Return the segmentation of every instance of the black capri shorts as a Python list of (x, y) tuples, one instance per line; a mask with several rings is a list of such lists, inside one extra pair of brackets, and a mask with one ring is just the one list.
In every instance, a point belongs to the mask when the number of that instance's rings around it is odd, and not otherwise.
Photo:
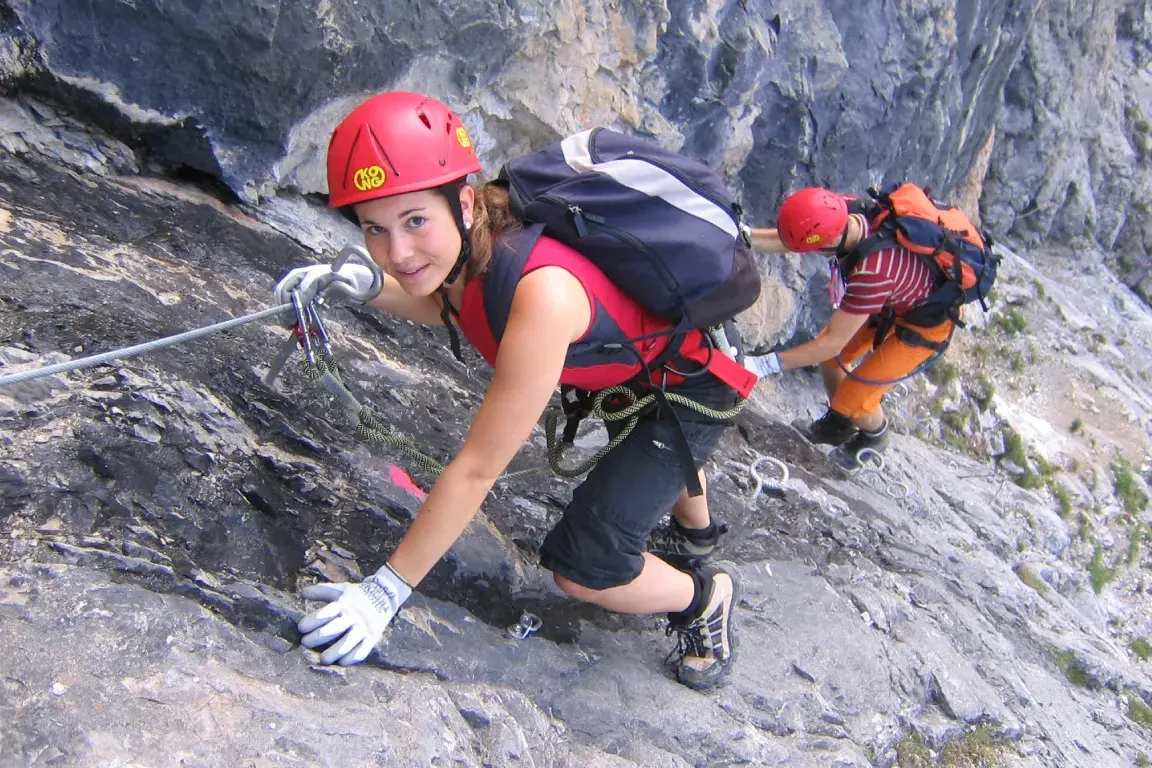
[[(685, 489), (685, 474), (675, 447), (674, 421), (647, 413), (621, 444), (604, 456), (573, 493), (572, 499), (560, 520), (546, 536), (540, 552), (541, 566), (589, 589), (601, 590), (630, 583), (641, 573), (648, 534), (663, 520)], [(676, 407), (698, 471), (713, 452), (730, 423), (708, 419), (692, 410)], [(738, 399), (735, 390), (710, 375), (704, 375), (669, 390), (721, 411), (732, 407)]]

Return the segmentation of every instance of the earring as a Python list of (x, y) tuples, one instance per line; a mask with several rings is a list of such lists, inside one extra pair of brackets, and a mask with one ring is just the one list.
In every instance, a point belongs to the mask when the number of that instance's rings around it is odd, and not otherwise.
[(471, 221), (465, 221), (464, 224), (464, 229), (467, 231), (471, 229), (472, 223)]

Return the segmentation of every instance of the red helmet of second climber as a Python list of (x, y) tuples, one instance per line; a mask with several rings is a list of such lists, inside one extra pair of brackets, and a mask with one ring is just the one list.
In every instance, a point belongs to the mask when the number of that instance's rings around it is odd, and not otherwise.
[(423, 95), (404, 91), (392, 91), (373, 96), (361, 104), (336, 127), (330, 140), (327, 158), (327, 171), (330, 208), (340, 208), (373, 199), (438, 187), (482, 170), (471, 140), (459, 117), (439, 101)]
[(789, 250), (795, 252), (805, 252), (836, 246), (848, 223), (848, 212), (846, 200), (843, 196), (825, 188), (810, 187), (801, 190), (788, 197), (781, 206), (778, 213), (777, 226), (780, 239)]

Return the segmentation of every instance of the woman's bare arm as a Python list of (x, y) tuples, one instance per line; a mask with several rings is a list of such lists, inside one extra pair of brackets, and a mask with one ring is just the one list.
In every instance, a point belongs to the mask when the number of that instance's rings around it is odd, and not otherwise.
[(411, 584), (417, 584), (454, 543), (474, 517), (489, 490), (527, 440), (548, 403), (561, 376), (569, 344), (583, 334), (591, 318), (586, 291), (571, 274), (557, 267), (542, 267), (522, 279), (517, 289), (495, 364), (493, 379), (460, 451), (436, 483), (420, 511), (388, 563)]

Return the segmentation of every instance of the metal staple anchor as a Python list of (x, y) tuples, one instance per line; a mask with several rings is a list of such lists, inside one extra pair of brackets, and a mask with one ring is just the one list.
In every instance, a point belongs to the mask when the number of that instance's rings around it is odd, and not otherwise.
[[(773, 457), (761, 457), (749, 464), (749, 472), (757, 484), (751, 499), (751, 503), (756, 503), (767, 485), (768, 490), (780, 491), (785, 483), (789, 480), (790, 474), (787, 465)], [(779, 470), (780, 476), (778, 480), (766, 478), (760, 475), (759, 470), (760, 465), (765, 462), (772, 464)]]
[(884, 458), (880, 453), (870, 448), (864, 448), (855, 453), (855, 459), (861, 466), (861, 471), (880, 473), (885, 469), (886, 465)]
[(520, 640), (537, 631), (542, 627), (542, 623), (541, 619), (532, 613), (524, 612), (517, 623), (507, 628), (507, 634), (514, 639)]
[[(864, 448), (857, 452), (855, 456), (856, 460), (861, 466), (860, 472), (863, 477), (873, 476), (880, 478), (882, 473), (886, 466), (886, 462), (881, 454), (871, 448)], [(881, 491), (891, 498), (898, 500), (903, 500), (908, 498), (911, 492), (911, 487), (906, 483), (897, 481), (889, 483), (885, 488), (870, 482), (867, 484), (875, 489)]]
[(889, 484), (887, 493), (892, 498), (896, 500), (903, 500), (909, 498), (911, 491), (910, 486), (906, 483), (898, 481)]

